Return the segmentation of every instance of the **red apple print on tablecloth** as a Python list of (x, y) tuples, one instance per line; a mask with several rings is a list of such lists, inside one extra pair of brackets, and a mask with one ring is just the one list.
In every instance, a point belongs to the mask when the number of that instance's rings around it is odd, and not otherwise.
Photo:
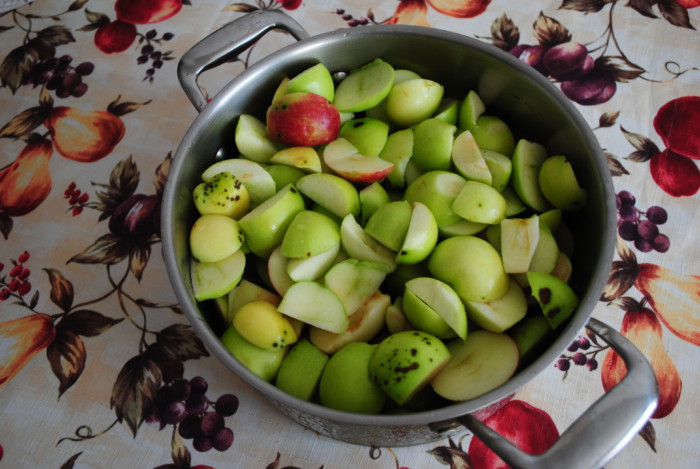
[(161, 199), (160, 195), (154, 195), (134, 194), (123, 201), (118, 205), (110, 217), (109, 228), (112, 233), (119, 236), (130, 238), (140, 238), (147, 239), (155, 234), (159, 234), (159, 223), (160, 217)]
[(484, 12), (492, 0), (426, 0), (429, 6), (430, 6), (435, 10), (445, 15), (457, 18), (471, 18), (479, 15)]
[(668, 149), (667, 149), (652, 156), (650, 160), (650, 172), (654, 181), (661, 188), (667, 193), (675, 197), (690, 196), (695, 195), (700, 188), (700, 171), (695, 162)]
[[(540, 454), (546, 451), (559, 437), (559, 431), (551, 418), (546, 412), (520, 400), (511, 400), (490, 417), (484, 420), (485, 424), (510, 441), (523, 451), (530, 454)], [(506, 469), (510, 467), (477, 438), (473, 437), (470, 443), (468, 452), (471, 459), (473, 469)]]
[(283, 8), (289, 10), (294, 10), (296, 9), (301, 5), (302, 1), (300, 0), (276, 0), (282, 7)]
[(676, 3), (688, 9), (694, 8), (700, 6), (700, 0), (674, 0), (675, 2)]
[(686, 157), (700, 160), (700, 96), (685, 96), (670, 101), (659, 108), (653, 122), (655, 130), (669, 150)]
[(384, 22), (387, 24), (401, 24), (421, 26), (430, 26), (427, 20), (427, 6), (423, 0), (405, 0), (400, 2), (392, 16)]
[(12, 379), (36, 354), (43, 350), (54, 340), (56, 333), (52, 318), (48, 315), (40, 313), (35, 313), (21, 318), (0, 322), (0, 341), (4, 342), (3, 349), (6, 353), (0, 366), (0, 386)]
[(117, 20), (105, 24), (99, 27), (96, 31), (94, 37), (94, 42), (97, 48), (103, 52), (109, 54), (122, 52), (128, 49), (135, 41), (137, 34), (136, 26), (130, 23)]
[(117, 0), (115, 4), (115, 9), (118, 19), (126, 23), (139, 24), (151, 24), (167, 20), (177, 14), (183, 6), (182, 0), (151, 0), (147, 1), (141, 0)]
[(42, 203), (50, 193), (52, 182), (49, 166), (49, 161), (53, 153), (53, 147), (51, 141), (44, 139), (40, 139), (25, 146), (15, 161), (0, 171), (0, 213), (12, 217), (25, 215), (32, 211)]

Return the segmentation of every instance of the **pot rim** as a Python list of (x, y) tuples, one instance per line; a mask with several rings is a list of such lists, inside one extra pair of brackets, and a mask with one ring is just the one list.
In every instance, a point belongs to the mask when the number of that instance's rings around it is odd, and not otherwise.
[[(322, 33), (289, 45), (262, 58), (235, 77), (219, 91), (190, 125), (175, 154), (163, 197), (162, 227), (166, 227), (161, 235), (163, 253), (167, 272), (174, 291), (188, 320), (213, 354), (231, 371), (266, 397), (302, 412), (333, 421), (360, 426), (409, 426), (453, 420), (460, 416), (471, 413), (511, 396), (555, 361), (582, 329), (592, 314), (606, 280), (614, 253), (615, 239), (611, 235), (602, 240), (600, 252), (585, 294), (581, 296), (577, 310), (550, 345), (524, 369), (520, 370), (503, 385), (474, 399), (453, 403), (437, 409), (401, 414), (359, 414), (336, 410), (291, 396), (248, 370), (231, 355), (199, 312), (197, 304), (188, 293), (188, 287), (179, 275), (174, 243), (169, 230), (173, 223), (174, 190), (173, 175), (180, 172), (187, 152), (199, 135), (198, 127), (217, 117), (225, 103), (226, 99), (247, 82), (267, 74), (271, 65), (281, 60), (291, 51), (312, 51), (326, 43), (362, 36), (401, 35), (415, 37), (424, 37), (455, 43), (496, 59), (514, 69), (552, 98), (569, 117), (594, 156), (593, 166), (602, 179), (603, 190), (607, 195), (614, 194), (613, 185), (602, 150), (590, 127), (571, 101), (544, 76), (508, 53), (492, 45), (455, 32), (411, 25), (370, 25), (359, 28), (349, 28)], [(614, 198), (607, 197), (605, 201), (605, 232), (615, 225)]]

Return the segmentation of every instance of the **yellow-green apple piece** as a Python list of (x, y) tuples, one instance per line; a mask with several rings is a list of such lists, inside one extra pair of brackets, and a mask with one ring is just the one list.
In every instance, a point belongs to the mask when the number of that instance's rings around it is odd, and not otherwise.
[(275, 306), (266, 301), (259, 300), (248, 303), (241, 307), (233, 317), (233, 325), (240, 335), (252, 344), (267, 350), (273, 351), (283, 349), (298, 340), (296, 333), (289, 321), (281, 314)]
[(264, 168), (272, 178), (275, 184), (275, 189), (282, 188), (288, 184), (296, 184), (299, 179), (307, 174), (307, 173), (298, 168), (285, 165), (276, 164), (272, 164)]
[(470, 129), (478, 145), (482, 149), (495, 151), (511, 157), (515, 146), (515, 141), (514, 136), (508, 125), (500, 118), (492, 115), (481, 115), (476, 122), (476, 128)]
[(485, 239), (501, 254), (501, 227), (499, 223), (495, 225), (490, 225), (486, 228), (485, 233)]
[(395, 69), (394, 85), (412, 79), (416, 79), (423, 78), (419, 74), (412, 70), (408, 69)]
[(430, 276), (429, 272), (427, 268), (427, 262), (425, 261), (415, 264), (398, 264), (395, 270), (387, 274), (387, 278), (382, 286), (382, 288), (389, 292), (394, 296), (402, 295), (405, 287), (405, 283), (410, 279), (422, 276)]
[(387, 273), (383, 265), (351, 258), (333, 265), (324, 276), (323, 284), (337, 295), (348, 314), (352, 314), (366, 302), (368, 298), (375, 294), (386, 277)]
[(281, 164), (297, 168), (307, 173), (320, 173), (322, 169), (320, 157), (313, 147), (303, 146), (287, 147), (277, 152), (270, 158), (269, 162), (273, 164)]
[(346, 215), (341, 224), (341, 239), (342, 247), (349, 256), (358, 260), (375, 262), (383, 265), (387, 272), (393, 271), (396, 267), (395, 253), (377, 241), (368, 234), (365, 231), (352, 215)]
[(411, 400), (415, 394), (428, 384), (447, 364), (450, 359), (450, 354), (444, 343), (435, 336), (421, 331), (410, 330), (391, 334), (377, 345), (369, 361), (369, 374), (372, 380), (395, 402), (400, 405), (405, 404)]
[(361, 117), (349, 120), (342, 125), (338, 136), (347, 140), (356, 147), (358, 152), (364, 155), (371, 156), (378, 156), (384, 147), (386, 143), (389, 133), (389, 125), (383, 121), (369, 117)]
[(506, 203), (505, 199), (500, 192), (495, 189), (490, 185), (475, 181), (467, 181), (460, 192), (455, 199), (452, 205), (453, 211), (465, 219), (474, 223), (491, 224), (499, 223), (505, 218), (506, 210)]
[(377, 181), (381, 181), (389, 175), (393, 169), (394, 165), (383, 159), (376, 156), (369, 156), (357, 153), (347, 156), (333, 151), (334, 147), (328, 144), (323, 152), (323, 160), (330, 170), (337, 174), (346, 180), (357, 183), (369, 184)]
[(271, 251), (282, 242), (287, 229), (296, 215), (305, 208), (305, 201), (297, 189), (291, 184), (282, 188), (273, 196), (250, 211), (239, 220), (240, 226), (246, 236), (246, 242), (251, 252), (260, 257), (268, 257)]
[[(431, 277), (419, 277), (406, 282), (403, 304), (404, 313), (411, 323), (417, 328), (433, 334), (441, 338), (449, 338), (457, 336), (464, 340), (467, 336), (467, 317), (464, 304), (452, 287), (441, 281)], [(432, 321), (437, 327), (435, 331), (428, 330), (421, 326), (429, 325)], [(446, 332), (440, 322), (432, 320), (434, 314), (448, 327)]]
[(230, 324), (236, 312), (243, 306), (248, 303), (255, 301), (266, 301), (276, 307), (279, 303), (281, 299), (279, 295), (249, 280), (243, 278), (231, 291), (227, 296), (227, 312), (225, 316), (227, 320), (227, 324)]
[(395, 69), (386, 62), (377, 58), (371, 62), (353, 71), (337, 85), (335, 94), (334, 103), (338, 110), (345, 112), (362, 112), (375, 106), (387, 97), (394, 83)]
[(302, 281), (292, 284), (286, 291), (278, 308), (280, 312), (316, 327), (336, 333), (343, 333), (347, 328), (349, 323), (347, 314), (341, 300), (333, 291), (317, 282), (313, 281)]
[(459, 111), (461, 103), (458, 99), (447, 97), (449, 98), (443, 98), (433, 118), (444, 121), (449, 124), (457, 126), (459, 118)]
[(227, 325), (230, 324), (228, 313), (228, 298), (229, 294), (225, 294), (214, 298), (210, 301), (213, 307), (213, 308), (224, 321)]
[(539, 186), (544, 196), (552, 205), (565, 211), (579, 211), (585, 206), (587, 195), (586, 191), (580, 186), (573, 168), (567, 158), (562, 155), (549, 156), (542, 164), (539, 173)]
[(540, 223), (544, 223), (551, 231), (555, 231), (561, 226), (563, 217), (563, 213), (561, 209), (555, 208), (539, 214), (539, 219)]
[(390, 198), (388, 193), (384, 187), (378, 182), (374, 182), (361, 189), (359, 192), (360, 207), (361, 215), (361, 223), (364, 227), (367, 222), (376, 211), (380, 207), (390, 202)]
[(349, 214), (356, 216), (360, 216), (360, 208), (359, 195), (357, 189), (348, 181), (336, 175), (323, 173), (309, 174), (298, 180), (296, 186), (299, 191), (314, 202), (324, 207), (337, 216), (343, 218)]
[(553, 333), (549, 323), (543, 315), (528, 316), (515, 325), (507, 332), (517, 344), (520, 356), (520, 363), (526, 363), (537, 356), (538, 352), (548, 343)]
[(399, 295), (387, 309), (385, 313), (385, 324), (388, 330), (391, 334), (412, 329), (413, 327), (406, 317), (403, 308), (403, 297)]
[(353, 342), (346, 345), (331, 356), (323, 371), (319, 386), (319, 398), (322, 405), (330, 408), (347, 412), (363, 414), (378, 414), (383, 408), (386, 401), (386, 396), (377, 384), (371, 380), (367, 371), (369, 362), (377, 346), (362, 342)]
[(272, 98), (271, 102), (273, 103), (283, 96), (289, 93), (289, 86), (290, 78), (285, 76), (280, 82), (275, 91)]
[(306, 339), (301, 339), (291, 348), (282, 361), (276, 377), (275, 384), (281, 390), (293, 396), (306, 401), (310, 401), (316, 396), (323, 371), (329, 359), (327, 355)]
[(471, 130), (475, 129), (477, 120), (485, 111), (485, 105), (479, 95), (475, 91), (470, 90), (465, 97), (461, 104), (459, 111), (459, 128), (462, 130)]
[(442, 370), (431, 382), (434, 391), (441, 396), (452, 401), (465, 401), (475, 398), (495, 389), (507, 382), (517, 369), (519, 362), (519, 353), (517, 345), (513, 339), (504, 333), (496, 333), (483, 330), (478, 330), (470, 333), (465, 342), (457, 339), (450, 342), (447, 347), (451, 357), (447, 364)]
[(511, 157), (495, 151), (483, 149), (481, 152), (491, 174), (491, 186), (500, 192), (502, 192), (507, 186), (512, 174), (512, 161)]
[(388, 295), (376, 291), (358, 308), (348, 317), (349, 325), (345, 332), (338, 334), (314, 327), (309, 328), (309, 340), (322, 351), (328, 354), (333, 354), (348, 343), (355, 342), (370, 342), (381, 330), (385, 323), (386, 311), (392, 301)]
[(227, 294), (236, 286), (241, 279), (245, 270), (246, 256), (239, 250), (231, 255), (218, 261), (212, 262), (200, 262), (192, 258), (190, 264), (191, 279), (194, 296), (197, 301), (202, 301), (217, 298)]
[(202, 174), (202, 178), (205, 182), (220, 173), (225, 172), (230, 173), (243, 183), (247, 190), (249, 197), (251, 207), (255, 207), (272, 196), (276, 191), (276, 183), (270, 172), (257, 162), (241, 158), (231, 158), (216, 162), (207, 168)]
[(335, 94), (335, 84), (328, 68), (323, 63), (319, 63), (306, 69), (290, 79), (287, 85), (288, 89), (287, 93), (300, 92), (308, 92), (317, 94), (332, 102)]
[(315, 280), (321, 277), (333, 266), (341, 247), (339, 239), (332, 247), (325, 251), (308, 257), (300, 258), (289, 258), (287, 264), (287, 272), (290, 278), (294, 281), (311, 280)]
[(559, 253), (559, 249), (552, 233), (547, 225), (540, 220), (539, 227), (539, 239), (527, 271), (532, 271), (544, 273), (551, 273), (556, 265)]
[(550, 274), (554, 276), (567, 283), (568, 283), (571, 277), (573, 270), (573, 266), (571, 261), (569, 257), (563, 252), (559, 251), (555, 265)]
[(410, 79), (394, 85), (387, 96), (386, 107), (387, 114), (391, 121), (399, 126), (406, 127), (412, 126), (432, 116), (438, 108), (442, 100), (444, 93), (444, 88), (441, 84), (428, 79), (418, 78), (416, 79)]
[(189, 239), (190, 248), (192, 256), (197, 260), (201, 262), (215, 262), (221, 260), (230, 256), (241, 248), (245, 240), (244, 234), (241, 230), (239, 222), (225, 215), (213, 214), (201, 215), (194, 223), (191, 229)]
[(335, 221), (339, 225), (342, 220), (343, 219), (339, 217), (326, 208), (315, 202), (312, 202), (310, 209), (315, 212), (319, 213), (328, 217)]
[(486, 240), (473, 236), (456, 236), (444, 240), (438, 243), (428, 261), (428, 268), (432, 276), (450, 285), (457, 293), (463, 301), (476, 301), (485, 302), (492, 301), (504, 295), (508, 288), (509, 278), (504, 270), (501, 256)]
[(247, 114), (241, 114), (238, 119), (234, 133), (235, 143), (239, 153), (248, 159), (261, 163), (266, 163), (279, 150), (284, 147), (280, 143), (276, 142), (268, 137), (267, 130), (264, 122), (254, 116)]
[(453, 143), (455, 139), (456, 126), (434, 118), (429, 118), (420, 122), (413, 127), (413, 154), (412, 158), (422, 172), (426, 172), (436, 170), (449, 170), (452, 164)]
[(423, 174), (410, 183), (404, 194), (404, 199), (410, 202), (421, 202), (429, 208), (435, 217), (438, 227), (451, 225), (463, 219), (452, 210), (452, 204), (466, 182), (466, 179), (459, 175), (448, 171), (432, 171)]
[(484, 223), (477, 223), (464, 219), (463, 219), (451, 225), (439, 227), (439, 235), (443, 237), (462, 236), (478, 234), (489, 227), (494, 225), (488, 225)]
[(330, 217), (318, 212), (310, 210), (302, 210), (296, 214), (287, 228), (281, 244), (281, 252), (283, 256), (290, 258), (308, 258), (327, 251), (332, 248), (337, 246), (340, 241), (340, 231), (338, 223)]
[(489, 168), (470, 130), (465, 130), (458, 134), (455, 139), (452, 147), (451, 160), (458, 172), (466, 179), (481, 182), (487, 184), (492, 184), (492, 176)]
[(400, 249), (409, 227), (413, 210), (410, 203), (405, 200), (397, 200), (385, 204), (378, 208), (366, 223), (365, 228), (366, 233), (383, 245), (396, 252)]
[(537, 301), (540, 306), (545, 318), (549, 321), (551, 329), (555, 329), (570, 317), (578, 305), (578, 297), (571, 287), (566, 283), (553, 275), (536, 272), (527, 272), (527, 279), (531, 288), (532, 295)]
[(483, 329), (493, 332), (501, 332), (505, 331), (521, 320), (526, 316), (528, 308), (527, 298), (523, 290), (515, 280), (511, 279), (509, 282), (509, 287), (506, 293), (501, 297), (493, 301), (484, 303), (480, 302), (465, 302), (468, 319)]
[(221, 341), (224, 346), (243, 366), (262, 379), (268, 382), (272, 382), (276, 376), (283, 360), (287, 352), (287, 349), (278, 349), (274, 351), (266, 350), (250, 343), (246, 340), (238, 333), (232, 324), (226, 330), (221, 337)]
[(539, 182), (539, 174), (541, 166), (548, 156), (546, 148), (541, 144), (523, 139), (520, 139), (517, 143), (513, 152), (512, 161), (513, 165), (512, 180), (514, 190), (524, 204), (540, 213), (552, 208), (544, 196), (541, 190)]
[(267, 260), (267, 275), (272, 286), (279, 295), (284, 295), (290, 286), (296, 282), (290, 277), (287, 267), (289, 260), (281, 254), (281, 246), (278, 246), (272, 250)]
[(515, 191), (512, 186), (512, 178), (510, 183), (500, 192), (506, 200), (506, 217), (512, 217), (521, 213), (527, 209), (528, 207), (524, 204)]
[(536, 215), (528, 218), (512, 218), (502, 220), (500, 224), (501, 254), (505, 271), (510, 274), (521, 273), (527, 272), (528, 270), (539, 241), (540, 231), (538, 218)]
[(407, 162), (404, 174), (405, 185), (409, 186), (424, 173), (420, 170), (415, 162), (411, 157)]
[(237, 219), (246, 213), (250, 207), (250, 198), (246, 186), (242, 182), (229, 172), (223, 172), (216, 175), (204, 182), (199, 183), (193, 190), (193, 197), (194, 203), (200, 215), (211, 214), (218, 214)]
[(407, 166), (413, 155), (414, 134), (412, 128), (406, 128), (391, 133), (388, 137), (385, 145), (378, 157), (394, 164), (394, 168), (387, 178), (391, 186), (397, 188), (403, 188), (406, 183), (405, 174)]
[(434, 216), (430, 209), (424, 204), (420, 202), (413, 202), (411, 205), (412, 210), (409, 224), (405, 236), (396, 256), (397, 262), (401, 264), (415, 264), (424, 260), (430, 255), (437, 243), (438, 237), (438, 226)]

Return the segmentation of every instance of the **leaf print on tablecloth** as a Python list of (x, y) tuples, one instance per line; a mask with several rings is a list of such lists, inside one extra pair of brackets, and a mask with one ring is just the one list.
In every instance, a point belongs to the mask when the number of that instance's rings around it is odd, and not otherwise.
[(473, 468), (469, 454), (466, 453), (462, 447), (462, 437), (457, 445), (452, 438), (448, 438), (448, 446), (438, 446), (426, 451), (429, 454), (433, 456), (436, 460), (442, 464), (450, 467), (450, 469), (469, 469)]

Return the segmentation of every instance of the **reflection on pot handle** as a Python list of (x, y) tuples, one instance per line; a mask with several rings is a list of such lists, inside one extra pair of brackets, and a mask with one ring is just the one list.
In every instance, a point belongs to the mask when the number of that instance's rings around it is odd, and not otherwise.
[(178, 78), (184, 91), (196, 109), (201, 112), (207, 103), (207, 98), (197, 84), (197, 77), (204, 71), (214, 67), (234, 58), (253, 45), (271, 30), (285, 30), (298, 40), (308, 38), (309, 34), (294, 20), (283, 12), (259, 10), (234, 20), (202, 40), (185, 53), (178, 64)]
[(585, 468), (599, 468), (621, 451), (642, 428), (654, 412), (658, 402), (658, 388), (656, 378), (652, 368), (642, 353), (621, 334), (598, 320), (590, 318), (586, 327), (606, 341), (623, 359), (627, 368), (627, 374), (620, 383), (596, 401), (582, 416), (577, 419), (545, 453), (538, 455), (531, 455), (524, 452), (472, 415), (466, 415), (456, 419), (476, 436), (510, 466), (516, 468), (537, 468), (537, 469), (570, 467)]

